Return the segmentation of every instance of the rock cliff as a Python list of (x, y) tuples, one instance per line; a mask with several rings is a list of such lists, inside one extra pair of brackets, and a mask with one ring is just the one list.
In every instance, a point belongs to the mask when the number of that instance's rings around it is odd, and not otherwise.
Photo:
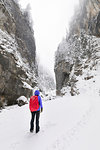
[(36, 79), (36, 72), (37, 74), (36, 65), (36, 49), (34, 36), (34, 32), (30, 25), (28, 20), (24, 13), (22, 13), (18, 5), (12, 0), (0, 0), (0, 107), (3, 107), (3, 105), (9, 105), (16, 104), (16, 100), (21, 96), (24, 96), (29, 97), (32, 93), (32, 87), (33, 87), (37, 84)]
[(99, 36), (100, 38), (100, 0), (80, 0), (79, 7), (77, 8), (76, 9), (75, 15), (74, 15), (71, 23), (70, 24), (71, 28), (70, 26), (70, 34), (77, 33), (75, 34), (80, 34), (81, 29), (83, 29), (87, 32), (86, 33), (96, 36)]
[(81, 0), (79, 6), (80, 7), (76, 9), (75, 15), (74, 15), (70, 24), (69, 34), (62, 41), (59, 45), (55, 55), (55, 69), (56, 83), (56, 87), (57, 95), (61, 95), (67, 93), (71, 94), (72, 96), (84, 92), (91, 90), (91, 93), (95, 93), (100, 94), (100, 87), (98, 86), (98, 82), (100, 74), (99, 75), (100, 63), (100, 0)]

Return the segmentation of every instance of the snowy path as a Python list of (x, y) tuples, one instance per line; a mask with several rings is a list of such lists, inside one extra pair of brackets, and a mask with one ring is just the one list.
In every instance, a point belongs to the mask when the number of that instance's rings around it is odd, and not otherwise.
[(100, 109), (100, 102), (97, 98), (97, 100), (92, 100), (88, 98), (82, 98), (82, 96), (79, 96), (75, 97), (71, 97), (57, 98), (56, 100), (45, 102), (43, 103), (44, 107), (44, 111), (41, 114), (40, 122), (41, 130), (38, 134), (31, 133), (29, 132), (30, 120), (31, 116), (28, 108), (28, 104), (22, 107), (13, 106), (15, 107), (9, 107), (3, 111), (0, 115), (0, 149), (3, 150), (23, 150), (21, 149), (28, 150), (81, 150), (100, 150), (100, 146), (99, 142), (100, 136), (100, 118), (99, 116), (100, 112), (99, 107)]

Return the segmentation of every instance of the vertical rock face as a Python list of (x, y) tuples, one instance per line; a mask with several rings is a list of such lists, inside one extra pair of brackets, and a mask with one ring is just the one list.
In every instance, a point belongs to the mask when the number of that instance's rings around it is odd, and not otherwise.
[(81, 31), (80, 29), (83, 29), (89, 34), (96, 36), (100, 36), (100, 0), (81, 0), (79, 6), (79, 8), (77, 8), (75, 14), (77, 15), (74, 15), (73, 19), (70, 25), (71, 25), (70, 30), (70, 34), (80, 34), (80, 30)]
[(1, 0), (0, 3), (0, 106), (1, 108), (4, 104), (11, 105), (16, 103), (17, 98), (23, 95), (27, 97), (29, 97), (32, 93), (32, 87), (33, 87), (37, 84), (36, 81), (36, 66), (35, 62), (36, 54), (36, 50), (34, 36), (34, 32), (29, 23), (24, 13), (22, 13), (18, 5), (12, 0)]
[(57, 69), (55, 66), (56, 81), (56, 82), (57, 95), (60, 95), (61, 91), (61, 90), (65, 84), (65, 83), (69, 81), (69, 76), (72, 68), (70, 67), (72, 67), (68, 62), (62, 61), (58, 63), (60, 64), (57, 65)]
[[(32, 67), (34, 61), (34, 65), (35, 63), (35, 55), (36, 57), (35, 53), (36, 47), (35, 48), (34, 32), (32, 28), (31, 28), (28, 20), (26, 16), (25, 17), (25, 13), (22, 13), (20, 9), (16, 3), (14, 1), (10, 0), (9, 1), (7, 0), (2, 1), (4, 2), (4, 6), (7, 8), (8, 12), (14, 20), (14, 23), (13, 22), (11, 26), (10, 27), (9, 20), (6, 20), (8, 21), (4, 23), (5, 27), (4, 25), (5, 30), (10, 34), (13, 33), (15, 34), (15, 38), (18, 44), (21, 49), (19, 49), (22, 56), (22, 57), (26, 57), (26, 58)], [(12, 28), (13, 24), (14, 24), (16, 29), (13, 32)], [(9, 28), (12, 31), (10, 32), (9, 33)]]
[(100, 76), (99, 72), (100, 66), (100, 0), (81, 0), (80, 5), (75, 14), (70, 25), (70, 30), (69, 35), (67, 35), (66, 39), (62, 40), (62, 41), (59, 45), (55, 55), (55, 67), (56, 85), (57, 95), (61, 95), (66, 93), (70, 93), (72, 96), (81, 93), (83, 87), (83, 91), (90, 89), (93, 91), (92, 87), (93, 87), (95, 92), (99, 94), (100, 87), (97, 87), (98, 81), (99, 76)]

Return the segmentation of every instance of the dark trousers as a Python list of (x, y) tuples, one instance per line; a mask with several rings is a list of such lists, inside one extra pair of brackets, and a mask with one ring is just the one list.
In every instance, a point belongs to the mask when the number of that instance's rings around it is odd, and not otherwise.
[(40, 128), (39, 125), (39, 123), (40, 111), (33, 111), (35, 112), (31, 112), (32, 118), (31, 119), (30, 126), (30, 130), (34, 130), (34, 120), (36, 116), (36, 132), (38, 132)]

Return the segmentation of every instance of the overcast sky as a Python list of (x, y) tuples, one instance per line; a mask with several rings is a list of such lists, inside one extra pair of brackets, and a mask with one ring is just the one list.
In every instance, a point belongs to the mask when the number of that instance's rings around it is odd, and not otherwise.
[(65, 37), (66, 33), (66, 29), (68, 29), (68, 26), (70, 19), (72, 16), (74, 12), (74, 6), (77, 5), (79, 0), (19, 0), (20, 4), (24, 9), (29, 2), (31, 6), (31, 11), (34, 24), (33, 28), (34, 28), (35, 39), (36, 41), (37, 54), (39, 58), (40, 63), (43, 64), (44, 67), (47, 67), (53, 74), (54, 62), (54, 54), (57, 49), (59, 42), (61, 42), (62, 38)]

